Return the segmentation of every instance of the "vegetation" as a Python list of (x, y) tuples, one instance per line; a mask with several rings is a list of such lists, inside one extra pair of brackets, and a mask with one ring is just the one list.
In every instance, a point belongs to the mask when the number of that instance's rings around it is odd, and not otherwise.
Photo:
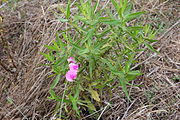
[[(78, 9), (74, 15), (70, 13), (70, 0), (67, 5), (66, 10), (60, 9), (63, 14), (55, 14), (57, 18), (60, 22), (65, 22), (67, 25), (66, 29), (59, 31), (56, 36), (56, 40), (52, 41), (52, 45), (45, 45), (45, 47), (49, 49), (48, 53), (42, 53), (47, 60), (50, 61), (48, 65), (52, 68), (52, 76), (56, 75), (56, 77), (50, 88), (50, 95), (49, 99), (55, 100), (59, 103), (60, 117), (68, 119), (70, 117), (80, 118), (84, 110), (89, 113), (93, 113), (103, 106), (105, 106), (107, 101), (103, 101), (103, 96), (110, 95), (112, 94), (112, 89), (116, 88), (120, 86), (128, 99), (131, 100), (127, 88), (132, 85), (130, 82), (142, 74), (139, 70), (133, 70), (131, 69), (134, 64), (138, 62), (136, 58), (135, 58), (138, 53), (144, 51), (143, 47), (145, 46), (151, 50), (157, 52), (149, 43), (156, 42), (154, 38), (157, 32), (153, 30), (150, 25), (141, 25), (141, 23), (133, 23), (129, 24), (131, 21), (137, 18), (146, 12), (132, 12), (133, 5), (126, 0), (118, 2), (111, 0), (112, 4), (115, 9), (111, 9), (107, 6), (101, 9), (98, 2), (93, 4), (91, 1), (86, 1), (81, 0), (75, 3)], [(68, 69), (68, 63), (67, 59), (70, 57), (74, 57), (80, 67), (76, 78), (76, 73), (71, 73), (72, 77), (76, 79), (71, 81), (71, 83), (64, 81), (65, 89), (63, 93), (57, 93), (53, 90), (66, 73)]]
[(179, 33), (180, 29), (179, 10), (179, 0), (95, 0), (67, 0), (69, 1), (57, 0), (2, 0), (0, 3), (0, 119), (25, 120), (96, 120), (134, 120), (138, 119), (167, 120), (179, 120), (180, 116), (179, 111), (180, 101), (179, 97), (180, 91), (179, 87), (180, 78), (179, 73), (180, 58)]

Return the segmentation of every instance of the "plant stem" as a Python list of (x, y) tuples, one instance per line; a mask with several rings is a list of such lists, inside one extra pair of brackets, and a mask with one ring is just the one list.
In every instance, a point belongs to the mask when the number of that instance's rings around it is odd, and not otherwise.
[(61, 117), (63, 105), (65, 95), (67, 84), (69, 82), (66, 81), (64, 90), (61, 102), (60, 111), (59, 115), (60, 113), (60, 120), (61, 118)]

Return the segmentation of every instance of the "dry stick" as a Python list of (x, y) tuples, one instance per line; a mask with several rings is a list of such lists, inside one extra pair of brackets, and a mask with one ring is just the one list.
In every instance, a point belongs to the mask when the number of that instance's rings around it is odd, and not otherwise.
[(2, 8), (8, 3), (5, 3), (1, 5), (0, 8)]
[(168, 0), (164, 1), (164, 2), (160, 4), (153, 8), (155, 9), (160, 7), (164, 4), (170, 1)]
[(1, 61), (0, 59), (0, 67), (1, 65), (3, 69), (4, 68), (6, 71), (11, 73), (12, 75), (13, 73), (13, 72), (7, 68), (6, 67)]
[(178, 68), (177, 64), (178, 65), (180, 65), (180, 62), (176, 62), (171, 59), (167, 54), (168, 53), (164, 53), (167, 58), (168, 58), (171, 63), (172, 63)]
[(97, 120), (101, 120), (100, 119), (104, 112), (107, 108), (107, 107), (111, 105), (108, 103), (107, 104), (104, 108)]
[(102, 108), (99, 110), (90, 114), (91, 115), (88, 115), (83, 118), (80, 119), (82, 120), (87, 120), (85, 119), (103, 110), (102, 114), (107, 107), (108, 105), (109, 106), (111, 105), (107, 102), (104, 103), (107, 103), (107, 106), (104, 107), (105, 108)]
[(82, 120), (87, 120), (85, 119), (103, 110), (103, 108), (97, 111), (92, 113), (93, 114), (88, 115), (81, 119)]
[(110, 0), (108, 0), (105, 4), (101, 9), (102, 10), (109, 4)]
[(159, 70), (160, 67), (156, 67), (155, 69), (145, 76), (148, 77), (155, 72)]
[(132, 106), (135, 102), (137, 99), (135, 99), (130, 105), (125, 112), (122, 118), (120, 119), (123, 120), (127, 115), (127, 113)]
[[(159, 41), (163, 38), (176, 26), (180, 23), (180, 18), (176, 23), (171, 26), (165, 33), (164, 31), (164, 34), (159, 37), (158, 40)], [(150, 59), (157, 55), (157, 53), (154, 53), (154, 54), (142, 62), (138, 64), (137, 64), (133, 67), (130, 69), (132, 70), (136, 68), (140, 65), (144, 63)], [(145, 51), (143, 51), (137, 55), (136, 58), (140, 57)], [(163, 46), (162, 44), (161, 47), (156, 50), (159, 51), (160, 51)], [(150, 44), (152, 45), (156, 44), (154, 43)], [(143, 48), (145, 49), (148, 47)]]
[(98, 0), (97, 5), (94, 11), (95, 14), (96, 12), (100, 2), (100, 0)]
[(76, 1), (77, 0), (75, 0), (71, 3), (70, 7), (72, 7)]
[(11, 102), (9, 103), (11, 103), (15, 106), (13, 107), (17, 107), (15, 108), (20, 112), (24, 119), (25, 117), (25, 120), (29, 120), (28, 119), (24, 114), (19, 107), (21, 106), (17, 106), (14, 102), (9, 96), (7, 99)]
[(176, 85), (172, 82), (171, 81), (166, 75), (165, 77), (164, 77), (167, 81), (172, 87), (176, 87)]

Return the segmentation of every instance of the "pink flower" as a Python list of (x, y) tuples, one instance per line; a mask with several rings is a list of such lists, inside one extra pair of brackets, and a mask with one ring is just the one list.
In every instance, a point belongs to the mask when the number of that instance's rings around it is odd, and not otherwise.
[(70, 70), (66, 73), (66, 77), (67, 81), (71, 82), (75, 81), (73, 80), (76, 79), (77, 75), (77, 71), (71, 70)]
[(79, 66), (77, 65), (79, 64), (71, 63), (69, 65), (70, 70), (78, 71)]
[(75, 63), (76, 62), (74, 58), (75, 57), (70, 57), (66, 60), (70, 63)]
[(70, 57), (66, 60), (70, 63), (69, 66), (69, 70), (66, 74), (66, 77), (67, 81), (71, 82), (75, 81), (73, 80), (77, 78), (78, 67), (79, 68), (78, 64), (76, 64), (76, 62), (74, 58), (75, 57)]

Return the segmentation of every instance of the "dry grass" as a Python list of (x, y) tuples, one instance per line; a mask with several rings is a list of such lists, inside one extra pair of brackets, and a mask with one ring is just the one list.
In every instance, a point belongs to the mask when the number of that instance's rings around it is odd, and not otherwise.
[[(47, 99), (49, 88), (52, 78), (46, 78), (50, 73), (50, 68), (38, 65), (45, 62), (43, 58), (39, 53), (39, 51), (44, 51), (43, 45), (50, 43), (54, 38), (57, 31), (63, 28), (64, 25), (56, 20), (51, 12), (53, 8), (57, 3), (48, 1), (45, 2), (41, 0), (32, 0), (31, 2), (25, 1), (18, 2), (18, 6), (15, 11), (11, 11), (5, 10), (0, 12), (5, 18), (4, 23), (0, 25), (4, 32), (0, 38), (0, 115), (0, 119), (5, 120), (15, 120), (28, 118), (33, 120), (42, 119), (49, 119), (56, 104)], [(152, 23), (156, 28), (158, 24), (162, 22), (166, 25), (164, 31), (167, 34), (160, 33), (158, 39), (160, 40), (154, 45), (160, 52), (160, 54), (153, 56), (149, 50), (139, 55), (139, 61), (144, 64), (139, 64), (142, 70), (145, 74), (133, 82), (133, 84), (140, 85), (140, 87), (130, 87), (130, 94), (134, 100), (128, 101), (118, 93), (122, 93), (121, 88), (113, 90), (114, 92), (113, 97), (106, 100), (112, 103), (111, 105), (102, 115), (103, 120), (178, 120), (180, 117), (180, 59), (180, 32), (178, 20), (180, 8), (178, 0), (148, 0), (145, 2), (137, 0), (134, 0), (136, 9), (139, 9), (149, 11), (148, 16), (141, 19), (146, 23)], [(11, 98), (14, 102), (8, 102), (7, 98)], [(91, 116), (83, 118), (87, 120), (91, 118)], [(58, 89), (60, 89), (64, 86), (59, 86)], [(65, 3), (61, 2), (62, 6)]]

